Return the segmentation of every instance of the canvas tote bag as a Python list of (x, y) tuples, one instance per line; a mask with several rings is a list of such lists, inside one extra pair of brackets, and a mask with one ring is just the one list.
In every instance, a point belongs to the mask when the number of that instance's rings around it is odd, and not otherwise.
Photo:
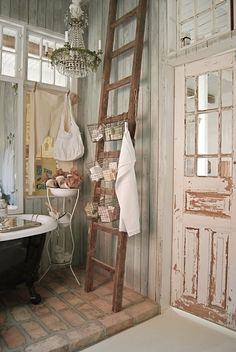
[(84, 153), (84, 147), (83, 142), (81, 136), (80, 130), (74, 119), (72, 109), (70, 97), (67, 93), (65, 98), (64, 107), (61, 117), (60, 127), (54, 145), (54, 159), (61, 161), (71, 161), (76, 160), (82, 157)]

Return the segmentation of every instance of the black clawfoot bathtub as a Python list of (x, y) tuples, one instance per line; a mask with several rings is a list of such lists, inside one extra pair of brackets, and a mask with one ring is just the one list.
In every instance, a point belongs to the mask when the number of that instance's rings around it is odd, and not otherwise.
[(0, 290), (15, 288), (18, 284), (25, 283), (29, 291), (31, 303), (36, 304), (40, 303), (41, 299), (40, 295), (35, 290), (34, 283), (38, 278), (38, 270), (47, 232), (54, 230), (58, 226), (55, 220), (48, 216), (39, 215), (36, 220), (35, 216), (31, 214), (19, 215), (19, 217), (27, 220), (35, 220), (41, 223), (40, 226), (33, 228), (29, 228), (22, 230), (0, 233)]

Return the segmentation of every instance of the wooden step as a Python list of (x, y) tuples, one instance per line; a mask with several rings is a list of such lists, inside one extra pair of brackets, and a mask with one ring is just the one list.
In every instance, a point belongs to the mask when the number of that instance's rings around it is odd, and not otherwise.
[(115, 151), (111, 151), (107, 152), (101, 151), (98, 153), (97, 158), (99, 160), (113, 158), (119, 158), (120, 152), (121, 151), (117, 150)]
[(132, 77), (133, 76), (128, 76), (120, 80), (114, 82), (107, 85), (106, 90), (109, 91), (120, 88), (121, 87), (125, 86), (131, 83)]
[(111, 266), (106, 263), (105, 263), (98, 259), (94, 257), (91, 258), (91, 259), (94, 263), (95, 265), (100, 267), (105, 270), (112, 273), (115, 273), (115, 267)]
[(117, 228), (107, 227), (109, 226), (101, 223), (94, 222), (93, 225), (93, 229), (96, 230), (102, 231), (109, 234), (115, 235), (119, 235), (119, 229)]
[(111, 24), (111, 28), (114, 28), (120, 25), (125, 23), (126, 22), (130, 21), (133, 17), (137, 15), (138, 7), (137, 7), (133, 9), (121, 17), (116, 20)]
[(126, 121), (128, 118), (128, 113), (126, 112), (124, 113), (116, 115), (113, 115), (108, 117), (104, 117), (102, 121), (103, 124), (107, 124), (111, 123), (118, 122)]
[(136, 41), (134, 40), (117, 49), (112, 52), (111, 57), (114, 58), (134, 48), (136, 43)]

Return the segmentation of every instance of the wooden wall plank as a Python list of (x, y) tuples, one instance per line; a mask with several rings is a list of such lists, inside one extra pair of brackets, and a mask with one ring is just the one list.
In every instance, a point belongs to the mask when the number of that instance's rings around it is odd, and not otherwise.
[(10, 1), (1, 0), (1, 15), (5, 16), (10, 17), (10, 5), (11, 5)]
[(45, 28), (46, 26), (46, 7), (47, 3), (46, 0), (39, 0), (37, 6), (37, 26), (40, 27)]
[(19, 19), (24, 22), (28, 23), (28, 19), (29, 9), (29, 4), (28, 0), (20, 0), (19, 15)]
[(19, 18), (20, 8), (20, 4), (19, 0), (11, 0), (10, 13), (10, 17), (17, 19)]
[(28, 23), (31, 25), (37, 26), (37, 8), (38, 8), (37, 4), (38, 0), (29, 0), (29, 8)]
[(0, 16), (5, 16), (11, 18), (17, 19), (24, 22), (36, 27), (45, 28), (56, 32), (57, 33), (64, 33), (65, 29), (64, 20), (65, 13), (69, 8), (70, 0), (0, 0)]
[(54, 22), (53, 13), (54, 5), (52, 0), (47, 0), (46, 3), (46, 28), (52, 30), (53, 30), (54, 26)]

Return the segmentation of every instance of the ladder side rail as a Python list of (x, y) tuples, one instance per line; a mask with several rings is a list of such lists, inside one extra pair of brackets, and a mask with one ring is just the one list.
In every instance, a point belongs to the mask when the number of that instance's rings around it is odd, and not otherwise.
[(133, 61), (132, 68), (132, 80), (130, 90), (129, 104), (128, 115), (128, 126), (130, 133), (132, 139), (134, 140), (136, 125), (137, 104), (139, 91), (141, 68), (142, 56), (144, 40), (145, 22), (146, 16), (147, 0), (139, 0), (137, 15), (136, 33), (135, 37), (136, 45), (134, 49)]

